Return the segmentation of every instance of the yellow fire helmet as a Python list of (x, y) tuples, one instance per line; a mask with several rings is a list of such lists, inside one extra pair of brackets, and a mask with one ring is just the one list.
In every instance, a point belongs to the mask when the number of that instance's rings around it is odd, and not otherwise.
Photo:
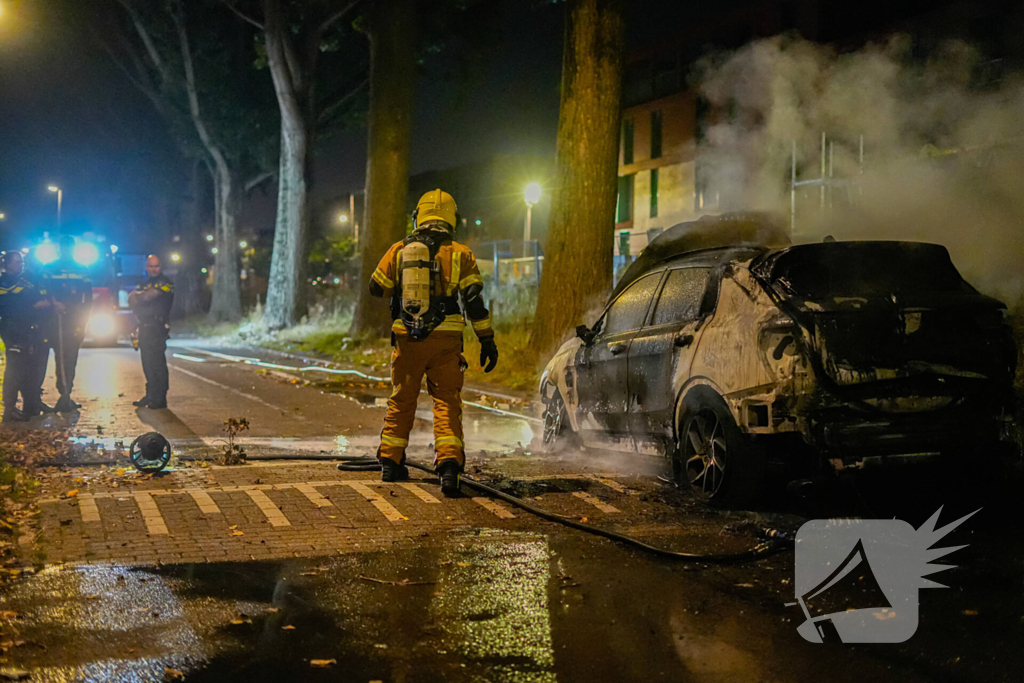
[(458, 222), (457, 206), (452, 196), (446, 192), (438, 189), (426, 193), (420, 199), (414, 212), (413, 217), (417, 227), (431, 221), (438, 220), (443, 221), (450, 226), (449, 230), (454, 230)]

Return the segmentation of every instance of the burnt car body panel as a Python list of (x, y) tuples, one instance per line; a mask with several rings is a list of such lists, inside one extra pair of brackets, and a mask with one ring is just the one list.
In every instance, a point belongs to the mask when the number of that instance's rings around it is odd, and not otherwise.
[[(687, 240), (681, 228), (620, 285), (586, 342), (578, 338), (564, 344), (546, 368), (541, 388), (549, 394), (557, 390), (564, 399), (572, 430), (583, 435), (599, 434), (630, 442), (635, 449), (650, 443), (666, 454), (672, 451), (688, 393), (699, 387), (711, 388), (725, 402), (740, 432), (756, 438), (795, 433), (839, 468), (865, 463), (870, 457), (943, 451), (998, 441), (1012, 400), (1015, 348), (999, 302), (978, 292), (963, 280), (942, 246), (905, 242), (838, 242), (794, 246), (724, 245), (672, 253), (671, 244), (715, 244), (703, 222), (699, 240)], [(607, 329), (619, 302), (640, 291), (649, 300), (641, 316), (634, 312), (632, 329)], [(736, 235), (739, 223), (731, 223), (722, 241)], [(772, 230), (747, 230), (747, 234), (777, 234)]]

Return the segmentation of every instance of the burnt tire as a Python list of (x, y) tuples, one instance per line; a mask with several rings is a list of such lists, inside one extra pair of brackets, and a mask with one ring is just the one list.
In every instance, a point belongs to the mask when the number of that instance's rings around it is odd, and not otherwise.
[(543, 415), (544, 427), (542, 438), (541, 451), (545, 453), (552, 453), (565, 449), (576, 449), (580, 446), (578, 437), (571, 427), (566, 406), (560, 393), (556, 387), (547, 384), (542, 392), (542, 397), (545, 408)]
[(672, 459), (673, 476), (678, 487), (688, 487), (696, 497), (714, 507), (731, 508), (743, 508), (755, 501), (759, 494), (764, 472), (764, 459), (750, 438), (740, 431), (723, 399), (711, 390), (696, 389), (687, 396), (679, 416)]

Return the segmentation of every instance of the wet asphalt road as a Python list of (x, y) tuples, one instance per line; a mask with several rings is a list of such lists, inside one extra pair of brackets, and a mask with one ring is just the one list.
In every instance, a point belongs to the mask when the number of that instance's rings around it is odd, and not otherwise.
[[(37, 681), (133, 681), (166, 680), (225, 681), (337, 680), (352, 681), (970, 681), (1019, 681), (1024, 665), (1024, 572), (1015, 480), (1006, 480), (970, 527), (953, 533), (951, 544), (971, 544), (947, 561), (960, 566), (936, 577), (952, 589), (921, 591), (921, 626), (910, 642), (896, 645), (812, 645), (795, 632), (802, 616), (792, 603), (793, 558), (789, 552), (747, 565), (716, 567), (661, 559), (541, 520), (491, 501), (442, 499), (433, 481), (417, 474), (413, 490), (377, 486), (372, 473), (338, 473), (330, 463), (284, 461), (221, 469), (185, 463), (162, 477), (139, 479), (93, 465), (53, 472), (40, 489), (42, 516), (34, 543), (48, 549), (47, 568), (14, 583), (0, 595), (0, 667), (24, 669)], [(73, 427), (95, 462), (110, 457), (115, 444), (154, 428), (172, 439), (177, 451), (201, 458), (215, 455), (225, 417), (247, 417), (253, 426), (245, 442), (253, 455), (361, 455), (373, 448), (383, 411), (375, 402), (388, 391), (377, 383), (301, 375), (231, 360), (243, 356), (291, 366), (297, 362), (248, 349), (211, 349), (186, 341), (173, 351), (169, 411), (136, 411), (129, 402), (143, 391), (137, 354), (126, 348), (84, 350), (76, 395), (85, 406)], [(657, 461), (595, 453), (541, 457), (527, 450), (537, 424), (469, 408), (465, 417), (473, 473), (556, 512), (681, 550), (728, 551), (748, 547), (758, 526), (797, 527), (808, 511), (783, 500), (758, 514), (709, 511), (659, 482)], [(916, 526), (945, 501), (944, 522), (975, 503), (921, 490), (879, 487), (873, 494), (884, 503), (892, 494), (909, 501), (898, 514)], [(429, 413), (422, 412), (410, 457), (429, 459)], [(72, 486), (83, 492), (68, 500), (61, 494)]]

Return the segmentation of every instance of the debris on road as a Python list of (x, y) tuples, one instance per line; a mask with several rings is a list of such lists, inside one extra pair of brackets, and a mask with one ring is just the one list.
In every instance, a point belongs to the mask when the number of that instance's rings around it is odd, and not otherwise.
[(332, 666), (337, 664), (337, 659), (314, 659), (310, 661), (310, 666), (318, 668), (324, 668)]
[(222, 464), (227, 465), (237, 465), (244, 464), (246, 460), (247, 454), (244, 447), (236, 443), (235, 439), (239, 433), (249, 429), (249, 422), (247, 418), (237, 418), (231, 417), (224, 421), (224, 430), (227, 434), (228, 442), (223, 448), (223, 453)]
[(408, 579), (404, 579), (396, 581), (390, 580), (385, 580), (367, 576), (361, 575), (356, 578), (365, 581), (387, 585), (400, 586), (423, 585), (436, 585), (437, 581), (412, 581)]

